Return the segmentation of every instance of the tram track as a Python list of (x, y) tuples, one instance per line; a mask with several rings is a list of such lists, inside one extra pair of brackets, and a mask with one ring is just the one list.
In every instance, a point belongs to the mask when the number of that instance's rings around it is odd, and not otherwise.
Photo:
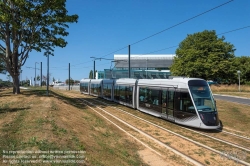
[[(244, 150), (248, 152), (250, 152), (250, 149), (246, 147), (250, 147), (250, 141), (247, 140), (250, 140), (250, 139), (246, 138), (248, 137), (240, 136), (236, 134), (225, 132), (225, 133), (241, 138), (240, 142), (241, 141), (242, 143), (242, 139), (249, 142), (246, 143), (248, 143), (247, 146), (243, 146), (239, 144), (224, 140), (213, 136), (208, 134), (205, 134), (205, 132), (200, 132), (186, 127), (178, 126), (181, 128), (185, 130), (188, 130), (210, 138), (217, 141), (227, 144), (240, 149)], [(129, 114), (133, 116), (134, 116), (133, 114), (126, 112)], [(107, 103), (101, 102), (105, 104)], [(102, 101), (97, 101), (100, 102)], [(121, 111), (123, 111), (122, 109)], [(233, 139), (235, 139), (234, 137)]]
[[(132, 129), (139, 133), (155, 142), (159, 145), (165, 148), (166, 148), (171, 151), (185, 159), (191, 163), (198, 166), (202, 166), (203, 164), (188, 156), (171, 147), (166, 145), (162, 142), (158, 140), (152, 136), (132, 125), (131, 125), (120, 118), (111, 114), (107, 111), (99, 107), (96, 107), (101, 110), (105, 113), (117, 120), (121, 122)], [(161, 156), (163, 155), (152, 148), (144, 142), (143, 142), (136, 137), (132, 134), (128, 133), (129, 132), (123, 129), (115, 123), (106, 117), (102, 114), (91, 107), (88, 104), (94, 105), (94, 104), (91, 103), (83, 99), (77, 99), (83, 101), (87, 106), (103, 117), (107, 120), (109, 121), (117, 127), (122, 130), (126, 133), (128, 134), (133, 138), (155, 153)], [(89, 103), (87, 104), (85, 103)]]
[[(237, 134), (227, 131), (223, 130), (217, 130), (224, 133), (225, 133), (229, 135), (233, 135), (233, 136), (241, 138), (246, 140), (250, 140), (250, 137), (248, 136)], [(235, 130), (234, 129), (235, 132), (240, 133), (242, 132)], [(227, 130), (228, 130), (228, 129), (227, 128)]]
[[(177, 165), (175, 164), (182, 165), (195, 165), (200, 166), (205, 165), (198, 161), (188, 156), (169, 146), (158, 140), (152, 136), (134, 126), (115, 116), (110, 113), (102, 108), (98, 106), (96, 106), (91, 102), (85, 100), (81, 98), (74, 98), (76, 97), (71, 95), (66, 95), (80, 101), (86, 106), (102, 117), (127, 134), (145, 147), (149, 149), (154, 153), (162, 157), (168, 161), (168, 165)], [(172, 157), (179, 160), (178, 161), (177, 163), (169, 162), (169, 160)], [(100, 110), (104, 113), (99, 113), (101, 112), (96, 110), (98, 109)], [(166, 154), (168, 155), (164, 155), (164, 153)], [(176, 155), (178, 156), (180, 157), (176, 157)], [(125, 125), (126, 127), (123, 126)]]
[[(162, 138), (169, 138), (166, 136), (172, 137), (172, 135), (174, 135), (178, 137), (186, 140), (188, 144), (192, 143), (199, 147), (201, 147), (208, 150), (204, 152), (205, 154), (210, 153), (210, 155), (212, 150), (212, 154), (213, 153), (212, 157), (217, 160), (223, 160), (222, 162), (226, 164), (224, 165), (229, 165), (233, 164), (230, 162), (234, 161), (236, 164), (239, 163), (245, 165), (250, 165), (249, 163), (240, 159), (236, 156), (232, 156), (232, 155), (215, 149), (193, 140), (189, 138), (182, 135), (167, 129), (161, 126), (159, 126), (142, 118), (136, 116), (119, 108), (114, 108), (111, 103), (111, 105), (106, 103), (108, 101), (101, 100), (103, 101), (97, 100), (99, 101), (94, 100), (94, 97), (86, 95), (83, 97), (93, 100), (92, 104), (94, 102), (96, 106), (98, 102), (106, 105), (105, 109), (108, 109), (109, 113), (110, 111), (112, 115), (120, 116), (123, 117), (123, 121), (130, 121), (130, 124), (135, 124), (140, 123), (142, 127), (143, 125), (144, 127), (143, 123), (147, 123), (147, 124), (155, 127), (158, 129), (152, 129), (155, 130), (161, 130), (161, 135), (159, 136), (154, 136), (152, 137), (158, 137), (156, 139), (161, 141)], [(231, 144), (229, 148), (232, 149), (241, 149), (245, 151), (249, 152), (249, 149), (245, 148), (245, 149), (240, 148), (240, 146)], [(212, 165), (213, 162), (209, 160), (204, 161), (197, 160), (202, 163), (207, 165), (208, 163)], [(84, 100), (80, 94), (76, 96), (77, 95), (72, 96), (72, 92), (70, 95), (72, 97), (77, 97), (79, 101), (80, 100)], [(146, 127), (145, 127), (140, 128), (139, 126), (139, 129), (148, 134)], [(131, 121), (132, 117), (135, 119), (136, 123)], [(116, 115), (117, 114), (117, 110), (120, 110), (120, 114)], [(190, 156), (190, 154), (187, 154), (187, 152), (183, 153), (188, 156)], [(227, 146), (231, 143), (224, 143), (226, 142), (220, 144), (228, 144)], [(193, 158), (197, 158), (192, 156), (196, 156), (193, 154), (191, 155), (192, 157)], [(138, 127), (138, 125), (133, 125), (134, 127)], [(164, 135), (163, 134), (164, 132), (169, 133)], [(126, 109), (128, 107), (122, 106)], [(182, 127), (183, 131), (184, 130), (186, 129)], [(122, 116), (121, 115), (122, 110), (123, 111)], [(200, 135), (202, 134), (200, 133), (196, 133)], [(160, 119), (156, 118), (154, 118), (158, 120)], [(148, 135), (153, 135), (152, 133)], [(231, 159), (229, 160), (224, 160), (226, 159)], [(199, 154), (198, 154), (198, 159), (199, 158)], [(138, 123), (138, 119), (140, 120)], [(124, 117), (129, 116), (126, 118)], [(215, 152), (217, 155), (214, 154)], [(234, 146), (234, 148), (231, 147)], [(177, 139), (176, 137), (175, 140)], [(212, 139), (215, 140), (217, 139)]]
[[(198, 142), (192, 140), (186, 137), (184, 137), (167, 129), (157, 125), (150, 122), (147, 123), (151, 123), (153, 125), (157, 126), (157, 127), (172, 133), (187, 140), (196, 144), (203, 147), (208, 149), (221, 155), (221, 156), (225, 155), (224, 156), (232, 159), (232, 155), (234, 155), (230, 152), (224, 152), (226, 151), (221, 152), (215, 149), (208, 147), (210, 146), (205, 146), (201, 144)], [(250, 149), (245, 147), (243, 147), (234, 143), (230, 142), (208, 135), (201, 132), (196, 131), (191, 129), (179, 126), (180, 127), (185, 130), (188, 130), (210, 138), (212, 139), (226, 144), (245, 151), (250, 152)], [(144, 119), (140, 118), (122, 110), (118, 108), (119, 110), (137, 118), (141, 120), (145, 121)], [(238, 162), (238, 158), (234, 158), (234, 160)], [(248, 165), (248, 163), (242, 162), (242, 164), (244, 164)], [(107, 103), (101, 102), (105, 104)], [(244, 155), (243, 152), (242, 154)], [(100, 102), (99, 100), (98, 102)]]
[[(191, 131), (210, 138), (223, 143), (228, 144), (230, 145), (246, 151), (250, 152), (250, 149), (247, 147), (250, 147), (250, 142), (248, 137), (243, 136), (228, 132), (227, 131), (223, 132), (224, 133), (234, 136), (235, 137), (231, 138), (233, 137), (229, 138), (227, 135), (223, 137), (225, 138), (223, 139), (213, 136), (214, 135), (216, 134), (218, 137), (219, 133), (215, 133), (208, 131), (201, 130), (197, 129), (187, 128), (189, 127), (183, 127), (177, 124), (175, 124), (173, 125), (179, 128), (183, 128), (182, 129)], [(171, 122), (163, 120), (165, 122), (169, 124), (171, 124)], [(229, 139), (233, 140), (235, 141), (228, 141), (228, 139), (231, 140)], [(221, 131), (218, 132), (220, 132), (222, 133)], [(128, 109), (130, 109), (129, 107)], [(243, 144), (245, 145), (242, 145)]]

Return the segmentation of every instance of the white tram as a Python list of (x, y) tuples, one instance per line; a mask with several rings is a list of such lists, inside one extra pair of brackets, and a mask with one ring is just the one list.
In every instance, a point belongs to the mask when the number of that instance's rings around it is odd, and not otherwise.
[(214, 99), (209, 86), (205, 80), (196, 78), (184, 78), (162, 79), (128, 79), (99, 79), (98, 80), (82, 79), (80, 83), (80, 89), (81, 93), (88, 94), (99, 97), (122, 104), (141, 111), (182, 125), (205, 129), (216, 129), (221, 127)]

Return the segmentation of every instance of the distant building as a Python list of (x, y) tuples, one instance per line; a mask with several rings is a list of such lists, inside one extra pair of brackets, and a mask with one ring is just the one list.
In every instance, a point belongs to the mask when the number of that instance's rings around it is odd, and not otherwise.
[[(169, 69), (173, 62), (173, 57), (174, 59), (175, 54), (158, 54), (154, 55), (130, 55), (130, 66), (131, 78), (136, 78), (140, 79), (147, 78), (155, 78), (153, 79), (162, 78), (168, 78), (170, 75), (170, 71)], [(129, 73), (128, 68), (129, 67), (128, 60), (128, 55), (115, 54), (114, 57), (114, 68), (112, 69), (104, 69), (104, 71), (98, 71), (97, 75), (98, 75), (99, 80), (101, 78), (128, 78)]]

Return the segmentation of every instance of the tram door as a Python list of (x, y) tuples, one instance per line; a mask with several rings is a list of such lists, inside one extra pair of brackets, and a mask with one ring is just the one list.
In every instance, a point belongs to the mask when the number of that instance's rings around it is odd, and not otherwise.
[(175, 93), (174, 89), (170, 89), (170, 88), (167, 90), (162, 90), (162, 113), (168, 117), (166, 118), (172, 121), (174, 121), (174, 91)]
[(166, 106), (167, 102), (167, 90), (162, 90), (162, 114), (166, 115), (167, 113), (167, 104)]
[(167, 94), (167, 113), (168, 119), (174, 121), (174, 99), (175, 89), (169, 88)]

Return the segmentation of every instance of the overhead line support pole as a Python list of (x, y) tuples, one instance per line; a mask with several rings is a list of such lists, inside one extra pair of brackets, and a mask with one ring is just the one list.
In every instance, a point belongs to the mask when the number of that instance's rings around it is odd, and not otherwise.
[(47, 54), (47, 97), (49, 94), (49, 54)]
[(130, 45), (128, 45), (128, 62), (129, 60), (128, 72), (129, 76), (128, 74), (129, 79), (131, 77), (130, 68)]
[(69, 81), (68, 79), (69, 87), (69, 92), (70, 90), (70, 62), (69, 65)]
[(93, 75), (93, 79), (95, 79), (95, 59), (94, 61), (94, 68)]
[(41, 61), (41, 65), (40, 69), (41, 67), (40, 80), (40, 86), (42, 86), (42, 63)]

